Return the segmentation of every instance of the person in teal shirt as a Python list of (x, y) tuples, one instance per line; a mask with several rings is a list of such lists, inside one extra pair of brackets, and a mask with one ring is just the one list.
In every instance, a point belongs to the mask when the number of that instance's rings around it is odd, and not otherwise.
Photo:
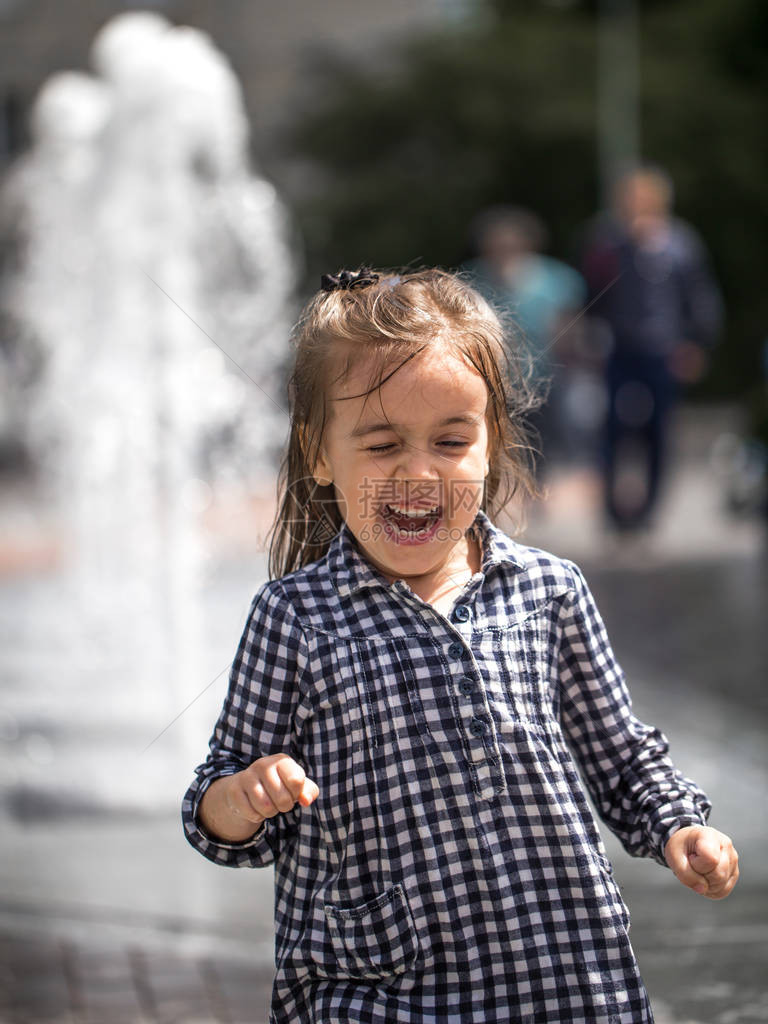
[(470, 224), (470, 239), (475, 255), (461, 265), (473, 285), (500, 311), (509, 313), (519, 328), (530, 359), (532, 384), (548, 389), (548, 398), (533, 425), (539, 432), (545, 472), (550, 461), (570, 459), (586, 442), (577, 404), (570, 393), (574, 370), (581, 363), (580, 354), (583, 347), (578, 315), (586, 300), (586, 285), (580, 274), (566, 264), (543, 253), (547, 239), (546, 227), (538, 216), (524, 208), (501, 205), (482, 210)]

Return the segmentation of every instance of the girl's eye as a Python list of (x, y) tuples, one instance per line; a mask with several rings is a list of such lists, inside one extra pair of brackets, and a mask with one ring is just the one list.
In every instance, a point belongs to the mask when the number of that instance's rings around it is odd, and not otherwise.
[[(370, 452), (377, 454), (385, 453), (396, 446), (392, 443), (385, 444), (374, 446), (367, 449)], [(439, 445), (446, 446), (452, 448), (458, 448), (465, 447), (470, 443), (467, 441), (463, 441), (455, 440), (453, 441), (446, 441), (438, 442)]]

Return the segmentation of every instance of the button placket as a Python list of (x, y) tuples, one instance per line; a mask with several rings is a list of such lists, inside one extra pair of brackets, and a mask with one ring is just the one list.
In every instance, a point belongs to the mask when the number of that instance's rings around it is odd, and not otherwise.
[[(472, 784), (478, 797), (485, 800), (490, 800), (505, 787), (498, 744), (494, 734), (490, 709), (479, 678), (479, 673), (471, 649), (472, 625), (467, 632), (471, 635), (463, 640), (448, 635), (449, 645), (443, 649), (460, 678), (459, 693), (454, 693), (452, 704), (459, 712), (459, 728), (464, 730), (465, 740), (464, 747), (471, 765)], [(423, 613), (424, 603), (414, 599), (403, 582), (398, 579), (392, 588), (404, 602), (418, 611)], [(454, 607), (451, 617), (453, 629), (458, 633), (460, 623), (470, 622), (473, 614), (467, 605), (461, 604)], [(470, 723), (484, 713), (484, 730), (482, 736), (476, 736), (472, 733)], [(435, 611), (433, 616), (445, 628), (445, 620)], [(458, 664), (466, 658), (470, 663)], [(480, 707), (475, 708), (476, 701)]]
[[(458, 705), (461, 725), (466, 737), (465, 747), (471, 767), (475, 792), (481, 799), (491, 800), (504, 786), (500, 752), (494, 734), (490, 709), (477, 676), (477, 668), (468, 645), (453, 639), (446, 650), (451, 659), (458, 660), (469, 657), (471, 665), (465, 665), (465, 674), (460, 677), (458, 687)], [(454, 619), (459, 609), (458, 605), (453, 614)]]
[[(462, 695), (459, 699), (459, 712), (462, 726), (470, 738), (469, 743), (469, 756), (471, 761), (479, 765), (486, 759), (485, 738), (490, 728), (488, 719), (480, 715), (474, 705), (473, 696), (480, 693), (478, 686), (474, 678), (465, 674), (460, 680), (459, 688)], [(448, 654), (454, 658), (462, 658), (465, 653), (469, 653), (460, 641), (452, 641), (448, 648)], [(483, 709), (487, 711), (485, 704), (483, 700)]]

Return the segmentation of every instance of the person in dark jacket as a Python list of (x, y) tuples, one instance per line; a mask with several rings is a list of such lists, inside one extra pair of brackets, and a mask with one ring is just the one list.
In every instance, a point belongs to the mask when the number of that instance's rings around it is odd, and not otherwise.
[(602, 333), (607, 354), (605, 365), (607, 406), (603, 451), (605, 506), (608, 522), (619, 530), (630, 530), (651, 525), (666, 465), (671, 414), (683, 386), (699, 379), (708, 363), (707, 351), (717, 342), (723, 319), (723, 303), (703, 242), (693, 227), (672, 214), (673, 186), (669, 176), (658, 167), (643, 164), (621, 175), (614, 185), (611, 211), (596, 218), (590, 227), (582, 253), (581, 270), (587, 282), (593, 328)]

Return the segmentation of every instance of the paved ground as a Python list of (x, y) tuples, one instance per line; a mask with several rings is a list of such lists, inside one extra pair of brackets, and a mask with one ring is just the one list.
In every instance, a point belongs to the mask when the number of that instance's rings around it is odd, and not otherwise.
[[(190, 921), (178, 922), (184, 938), (169, 922), (135, 920), (133, 929), (121, 911), (120, 935), (104, 937), (110, 926), (99, 918), (77, 922), (70, 916), (65, 923), (37, 921), (35, 929), (19, 919), (11, 931), (7, 905), (0, 948), (3, 970), (0, 1020), (7, 1022), (87, 1022), (91, 1024), (136, 1024), (146, 1022), (257, 1024), (266, 1020), (272, 970), (256, 945), (242, 938), (228, 956), (226, 947), (236, 945), (233, 933), (221, 938), (225, 952), (193, 947)], [(768, 997), (764, 975), (768, 926), (765, 921), (765, 888), (747, 887), (724, 903), (710, 906), (677, 899), (664, 887), (659, 894), (625, 886), (625, 894), (632, 908), (634, 944), (653, 1003), (658, 1024), (713, 1022), (720, 1024), (754, 1024), (768, 1020)]]
[[(207, 578), (199, 620), (205, 628), (185, 690), (170, 684), (170, 666), (154, 650), (147, 666), (140, 658), (141, 632), (131, 616), (117, 615), (111, 642), (99, 648), (85, 624), (74, 622), (55, 572), (41, 553), (56, 547), (31, 532), (25, 559), (4, 561), (8, 570), (0, 580), (0, 853), (0, 1023), (136, 1024), (150, 1022), (261, 1024), (266, 1021), (272, 972), (272, 870), (226, 871), (205, 861), (184, 842), (177, 803), (204, 748), (226, 686), (222, 673), (232, 656), (252, 592), (263, 577), (263, 560), (252, 554), (220, 559)], [(716, 804), (712, 822), (735, 836), (742, 858), (742, 881), (729, 899), (715, 904), (688, 893), (662, 867), (628, 857), (610, 835), (605, 838), (632, 915), (633, 940), (659, 1024), (752, 1024), (768, 1021), (767, 953), (768, 864), (765, 860), (768, 691), (768, 635), (764, 620), (768, 570), (761, 527), (725, 518), (707, 457), (714, 432), (729, 426), (720, 416), (686, 420), (676, 472), (657, 533), (630, 548), (608, 545), (593, 510), (591, 483), (585, 478), (555, 481), (549, 514), (535, 517), (525, 539), (577, 559), (587, 574), (630, 682), (637, 713), (667, 731), (677, 763), (707, 789)], [(98, 626), (100, 637), (113, 618), (108, 607)]]

